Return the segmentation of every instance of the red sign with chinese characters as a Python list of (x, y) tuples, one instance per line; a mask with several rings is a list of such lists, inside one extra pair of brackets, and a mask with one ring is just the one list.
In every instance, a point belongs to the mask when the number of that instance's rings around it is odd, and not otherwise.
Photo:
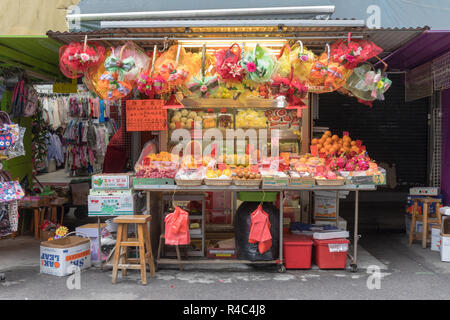
[(164, 107), (164, 100), (128, 100), (126, 103), (126, 131), (160, 131), (167, 130), (167, 111)]

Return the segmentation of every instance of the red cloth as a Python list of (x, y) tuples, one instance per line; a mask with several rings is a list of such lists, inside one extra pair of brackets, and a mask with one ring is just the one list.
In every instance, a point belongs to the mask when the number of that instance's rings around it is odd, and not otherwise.
[(261, 204), (251, 215), (251, 226), (249, 238), (249, 243), (258, 243), (258, 249), (261, 254), (263, 254), (269, 250), (272, 246), (272, 237), (270, 233), (270, 229), (271, 225), (269, 219), (269, 215), (263, 210)]

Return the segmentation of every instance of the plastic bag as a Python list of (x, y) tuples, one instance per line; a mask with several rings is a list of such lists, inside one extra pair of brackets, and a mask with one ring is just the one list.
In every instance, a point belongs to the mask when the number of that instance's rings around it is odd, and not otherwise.
[(189, 222), (189, 216), (188, 212), (178, 207), (176, 207), (174, 212), (167, 215), (164, 220), (165, 222), (165, 243), (168, 245), (186, 245), (190, 243)]
[(116, 100), (124, 98), (130, 94), (134, 84), (138, 77), (144, 70), (148, 70), (150, 61), (149, 57), (145, 53), (141, 51), (131, 42), (127, 42), (124, 46), (113, 49), (111, 55), (105, 59), (104, 65), (106, 72), (100, 76), (100, 85), (101, 91), (108, 87), (107, 94), (104, 100)]
[(281, 96), (285, 96), (287, 100), (290, 105), (294, 105), (303, 104), (302, 99), (306, 97), (307, 91), (308, 89), (305, 84), (298, 79), (299, 78), (294, 77), (293, 66), (291, 62), (291, 58), (296, 55), (293, 55), (289, 45), (287, 43), (281, 50), (277, 64), (278, 64), (277, 72), (271, 81), (270, 90), (272, 96), (276, 97)]
[(270, 233), (270, 227), (271, 227), (269, 219), (269, 215), (262, 209), (262, 205), (259, 205), (257, 209), (251, 214), (251, 225), (249, 237), (249, 243), (253, 244), (258, 243), (258, 249), (260, 254), (263, 254), (269, 250), (272, 246), (272, 237)]
[(392, 82), (387, 77), (382, 75), (382, 71), (380, 70), (376, 71), (371, 64), (366, 63), (359, 67), (355, 68), (353, 74), (349, 77), (343, 87), (353, 95), (359, 99), (365, 101), (384, 100), (384, 94), (389, 88)]
[(291, 58), (294, 75), (297, 78), (301, 81), (306, 81), (308, 78), (315, 61), (317, 58), (315, 54), (311, 51), (304, 47), (300, 40), (297, 44), (292, 47), (292, 54), (295, 55)]
[(308, 85), (309, 92), (320, 93), (331, 92), (336, 90), (343, 86), (345, 82), (352, 72), (352, 70), (348, 69), (336, 62), (330, 59), (329, 51), (321, 54), (315, 61), (307, 81)]
[(155, 66), (156, 59), (157, 53), (157, 46), (155, 46), (153, 53), (153, 59), (150, 66), (150, 69), (140, 74), (137, 81), (137, 89), (143, 94), (152, 99), (156, 95), (160, 95), (166, 93), (168, 90), (168, 84), (166, 80), (159, 74), (155, 74), (154, 70)]
[(186, 52), (184, 48), (180, 46), (176, 45), (170, 47), (167, 51), (158, 58), (155, 63), (155, 73), (158, 74), (167, 82), (168, 86), (166, 90), (163, 93), (171, 92), (177, 89), (177, 87), (182, 85), (189, 80), (190, 72), (189, 68), (182, 63), (186, 57)]
[(205, 49), (201, 52), (205, 59), (202, 58), (202, 67), (200, 71), (196, 76), (192, 77), (187, 85), (187, 89), (190, 90), (188, 94), (193, 96), (197, 98), (208, 98), (213, 95), (218, 91), (219, 87), (219, 79), (217, 75), (209, 75), (211, 76), (206, 75), (206, 52)]
[(256, 44), (255, 48), (251, 50), (247, 48), (245, 49), (245, 53), (243, 58), (240, 62), (240, 66), (244, 68), (246, 73), (246, 79), (259, 83), (268, 82), (275, 70), (275, 60), (274, 58), (267, 49), (262, 47), (258, 44)]
[(359, 40), (350, 40), (350, 33), (347, 41), (343, 40), (339, 40), (332, 44), (330, 48), (330, 53), (332, 60), (336, 61), (341, 65), (348, 69), (354, 69), (360, 64), (380, 54), (383, 50), (372, 42), (367, 40), (357, 39)]
[(235, 231), (236, 247), (238, 250), (238, 258), (241, 259), (253, 261), (265, 261), (278, 259), (279, 251), (279, 234), (280, 236), (279, 227), (279, 211), (272, 203), (264, 202), (262, 209), (269, 214), (269, 220), (271, 224), (272, 248), (263, 254), (260, 254), (257, 242), (256, 244), (248, 243), (251, 225), (251, 213), (255, 211), (259, 205), (259, 202), (243, 202), (236, 211)]
[[(85, 74), (83, 78), (83, 82), (89, 90), (89, 91), (93, 92), (103, 100), (105, 100), (107, 96), (109, 90), (109, 86), (106, 86), (104, 81), (99, 79), (106, 71), (104, 64), (101, 63), (95, 67), (90, 68)], [(105, 58), (108, 58), (111, 54), (111, 50), (107, 50), (105, 54)]]
[(84, 43), (72, 42), (68, 45), (62, 46), (59, 51), (59, 63), (61, 72), (68, 78), (79, 78), (90, 68), (94, 67), (104, 61), (105, 48), (96, 42), (86, 42)]
[(244, 68), (239, 64), (241, 57), (241, 49), (239, 45), (235, 43), (228, 48), (217, 51), (215, 55), (216, 59), (216, 71), (220, 78), (225, 81), (236, 82), (240, 82), (244, 78), (245, 74)]

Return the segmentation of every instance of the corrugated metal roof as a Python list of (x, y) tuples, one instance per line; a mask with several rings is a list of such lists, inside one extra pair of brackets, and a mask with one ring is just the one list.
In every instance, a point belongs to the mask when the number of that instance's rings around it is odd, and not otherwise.
[(350, 31), (354, 38), (363, 37), (372, 41), (384, 50), (382, 57), (390, 54), (424, 32), (429, 27), (417, 28), (369, 29), (365, 27), (321, 26), (307, 27), (285, 26), (275, 26), (258, 27), (254, 26), (244, 27), (240, 26), (226, 27), (199, 27), (185, 28), (181, 27), (147, 28), (119, 28), (82, 32), (59, 32), (49, 31), (47, 35), (64, 43), (75, 41), (83, 41), (86, 35), (91, 39), (103, 39), (104, 44), (108, 46), (115, 46), (123, 44), (125, 39), (134, 38), (136, 43), (143, 48), (149, 48), (156, 44), (162, 45), (166, 37), (170, 44), (177, 42), (172, 39), (187, 38), (228, 38), (232, 39), (241, 38), (289, 38), (302, 40), (303, 44), (317, 52), (322, 52), (325, 44), (334, 42), (337, 38), (346, 37)]

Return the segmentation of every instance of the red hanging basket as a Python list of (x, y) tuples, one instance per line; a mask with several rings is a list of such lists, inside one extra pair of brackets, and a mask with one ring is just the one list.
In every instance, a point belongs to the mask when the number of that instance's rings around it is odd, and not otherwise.
[(68, 45), (62, 46), (59, 51), (59, 63), (61, 72), (67, 77), (73, 79), (81, 77), (90, 68), (96, 66), (104, 61), (105, 52), (105, 48), (96, 42), (91, 42), (83, 43), (73, 42)]

